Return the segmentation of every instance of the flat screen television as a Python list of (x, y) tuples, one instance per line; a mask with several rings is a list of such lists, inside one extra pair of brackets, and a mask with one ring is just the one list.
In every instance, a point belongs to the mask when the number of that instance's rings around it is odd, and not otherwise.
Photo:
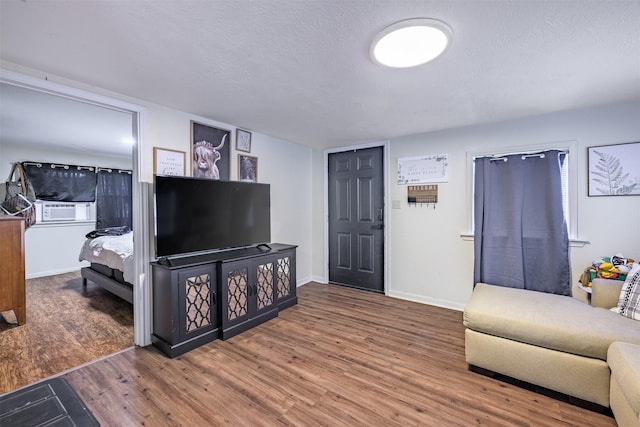
[(270, 184), (224, 181), (185, 177), (154, 175), (154, 217), (156, 258), (167, 257), (199, 252), (251, 246), (270, 242)]

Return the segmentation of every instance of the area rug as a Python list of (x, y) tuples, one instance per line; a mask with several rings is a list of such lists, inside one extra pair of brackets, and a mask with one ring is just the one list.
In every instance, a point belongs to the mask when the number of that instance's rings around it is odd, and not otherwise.
[(0, 426), (99, 426), (100, 424), (67, 382), (61, 378), (53, 378), (13, 392), (0, 397)]

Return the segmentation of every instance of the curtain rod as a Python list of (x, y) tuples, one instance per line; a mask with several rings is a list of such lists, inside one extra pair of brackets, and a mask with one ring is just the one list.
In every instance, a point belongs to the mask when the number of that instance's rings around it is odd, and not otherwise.
[[(521, 155), (521, 159), (524, 160), (526, 159), (535, 157), (540, 158), (545, 158), (545, 153), (539, 153), (535, 154), (529, 154)], [(491, 162), (501, 160), (506, 162), (509, 158), (501, 156), (499, 157), (494, 157), (490, 159)]]
[[(105, 171), (111, 173), (115, 171), (113, 170), (115, 169), (109, 168), (98, 168), (97, 172)], [(118, 169), (116, 170), (115, 170), (117, 173), (121, 173), (132, 174), (132, 170), (128, 170)]]
[(543, 150), (545, 151), (525, 152), (519, 152), (509, 153), (497, 155), (484, 155), (473, 157), (472, 160), (474, 161), (481, 158), (490, 158), (490, 161), (497, 161), (499, 160), (507, 162), (507, 156), (517, 155), (521, 156), (522, 160), (533, 157), (544, 158), (545, 154), (550, 151), (556, 151), (561, 154), (569, 154), (569, 150)]
[[(85, 170), (94, 171), (95, 167), (91, 166), (77, 166), (73, 165), (57, 164), (52, 164), (54, 163), (50, 164), (50, 168), (54, 169), (57, 168), (62, 168), (67, 170), (72, 167), (77, 169), (78, 170)], [(39, 168), (43, 168), (43, 163), (31, 162), (22, 162), (23, 165), (28, 166), (35, 166)]]
[[(50, 168), (54, 169), (57, 168), (69, 169), (71, 167), (70, 165), (62, 164), (52, 164), (54, 163), (50, 164)], [(23, 165), (30, 166), (35, 166), (39, 168), (43, 168), (43, 163), (27, 162), (22, 162)], [(91, 170), (93, 169), (91, 167), (77, 166), (78, 171), (82, 168), (83, 168)]]
[[(96, 167), (97, 166), (80, 166), (60, 164), (53, 164), (49, 164), (52, 169), (59, 168), (68, 169), (73, 167), (79, 170), (97, 171), (95, 172), (103, 171), (114, 172), (121, 173), (132, 174), (132, 170), (117, 169)], [(28, 166), (35, 166), (39, 168), (43, 168), (43, 163), (26, 161), (27, 162), (22, 162), (23, 165)]]

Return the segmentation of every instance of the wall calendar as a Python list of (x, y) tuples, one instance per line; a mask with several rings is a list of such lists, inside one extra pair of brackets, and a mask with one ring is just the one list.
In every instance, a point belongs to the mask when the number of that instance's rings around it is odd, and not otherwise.
[(398, 158), (397, 183), (402, 184), (435, 183), (447, 182), (448, 178), (448, 154), (437, 154), (435, 155), (428, 155), (416, 157), (412, 157)]

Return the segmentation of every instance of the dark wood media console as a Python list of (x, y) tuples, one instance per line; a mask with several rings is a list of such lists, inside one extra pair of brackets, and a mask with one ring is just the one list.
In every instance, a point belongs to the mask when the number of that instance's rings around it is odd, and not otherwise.
[(155, 346), (172, 358), (218, 338), (227, 339), (277, 316), (279, 311), (297, 303), (296, 288), (295, 245), (277, 244), (175, 258), (164, 258), (152, 263), (153, 285), (153, 328), (152, 341)]

